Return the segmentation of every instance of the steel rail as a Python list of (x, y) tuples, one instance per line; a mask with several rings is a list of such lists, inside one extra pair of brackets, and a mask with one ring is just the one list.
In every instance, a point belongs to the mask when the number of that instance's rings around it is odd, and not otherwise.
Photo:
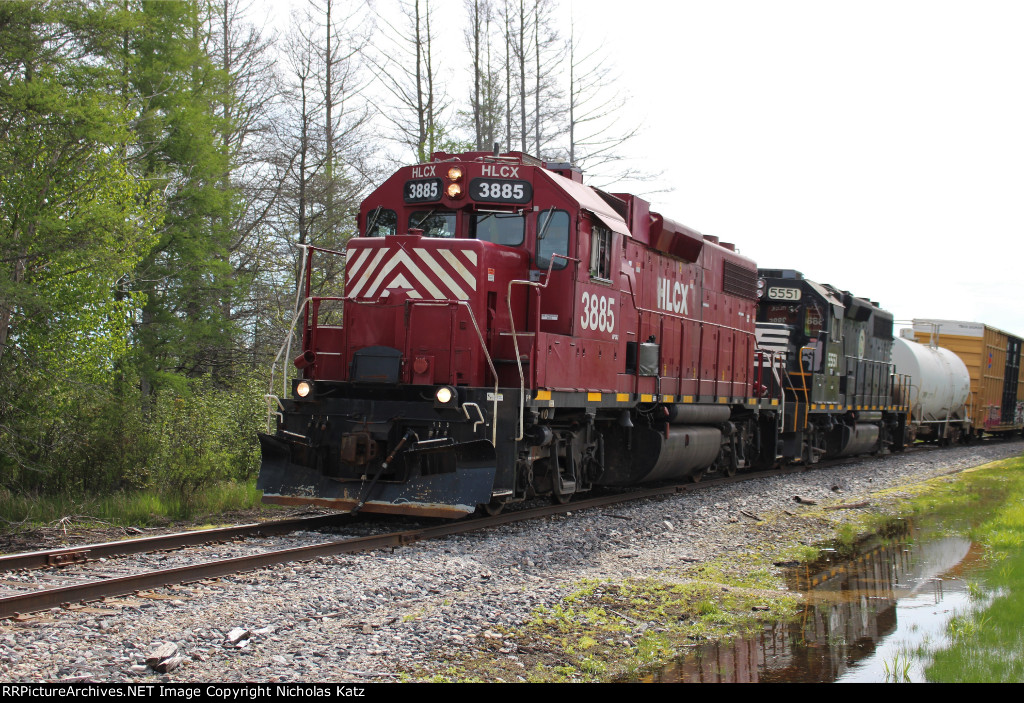
[[(491, 517), (485, 517), (416, 529), (350, 539), (336, 540), (303, 547), (286, 549), (121, 577), (110, 578), (0, 598), (0, 619), (12, 618), (21, 614), (64, 606), (74, 602), (83, 602), (135, 593), (140, 590), (182, 583), (187, 583), (250, 571), (288, 562), (313, 560), (320, 557), (408, 545), (412, 543), (517, 522), (631, 501), (670, 495), (746, 480), (775, 476), (796, 471), (804, 471), (806, 467), (796, 466), (778, 470), (745, 474), (706, 482), (672, 485), (575, 501), (564, 505), (552, 505), (513, 511)], [(123, 546), (140, 540), (110, 544)]]
[(95, 559), (166, 550), (246, 537), (280, 535), (302, 529), (316, 529), (336, 524), (350, 517), (346, 514), (333, 514), (313, 517), (253, 523), (228, 527), (125, 539), (118, 541), (66, 547), (0, 556), (0, 572), (67, 565)]
[(103, 579), (83, 584), (65, 586), (0, 598), (0, 620), (55, 607), (66, 607), (72, 602), (85, 602), (135, 593), (140, 590), (193, 582), (250, 571), (289, 562), (309, 561), (322, 557), (408, 545), (415, 542), (444, 537), (533, 519), (639, 500), (668, 496), (730, 484), (832, 467), (858, 460), (864, 457), (843, 457), (808, 466), (801, 464), (757, 472), (743, 473), (730, 477), (723, 476), (699, 483), (675, 484), (601, 496), (572, 502), (511, 511), (495, 516), (477, 518), (399, 532), (330, 541), (309, 546), (279, 550), (128, 576)]

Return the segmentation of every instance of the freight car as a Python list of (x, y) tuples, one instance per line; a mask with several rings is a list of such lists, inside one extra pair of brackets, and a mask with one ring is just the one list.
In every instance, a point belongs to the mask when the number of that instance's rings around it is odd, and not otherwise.
[[(730, 245), (651, 211), (643, 198), (587, 187), (579, 170), (517, 153), (472, 152), (456, 155), (437, 153), (429, 163), (401, 168), (363, 202), (358, 219), (360, 233), (342, 252), (306, 247), (302, 297), (295, 323), (280, 357), (286, 369), (295, 343), (297, 378), (284, 371), (269, 396), (268, 433), (261, 434), (262, 462), (258, 483), (266, 502), (319, 504), (346, 510), (453, 517), (544, 494), (561, 501), (596, 487), (678, 479), (792, 461), (816, 462), (823, 456), (902, 448), (907, 408), (894, 400), (906, 381), (895, 376), (888, 359), (893, 317), (873, 303), (784, 270), (762, 271)], [(344, 290), (331, 293), (326, 272), (340, 261), (345, 266)], [(776, 345), (757, 350), (758, 319)]]
[(937, 319), (914, 319), (909, 333), (917, 342), (946, 350), (959, 358), (969, 373), (968, 417), (975, 437), (985, 434), (1006, 435), (1024, 430), (1024, 378), (1020, 374), (1022, 343), (1021, 338), (982, 323)]
[(901, 336), (894, 340), (892, 357), (896, 371), (912, 379), (905, 401), (910, 407), (907, 429), (907, 442), (916, 440), (933, 441), (941, 445), (967, 441), (973, 435), (969, 401), (971, 379), (967, 368), (961, 359), (951, 351), (934, 345), (923, 345)]

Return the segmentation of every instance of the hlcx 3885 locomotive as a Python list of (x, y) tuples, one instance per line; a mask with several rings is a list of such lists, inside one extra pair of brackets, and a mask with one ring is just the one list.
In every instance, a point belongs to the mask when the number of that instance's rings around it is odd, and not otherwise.
[[(341, 509), (453, 517), (544, 494), (561, 501), (592, 488), (688, 478), (789, 461), (815, 462), (823, 456), (901, 448), (904, 438), (906, 383), (889, 366), (893, 318), (877, 305), (785, 270), (761, 271), (733, 247), (652, 212), (645, 199), (584, 186), (581, 173), (566, 164), (545, 164), (525, 154), (477, 152), (456, 155), (436, 153), (430, 163), (400, 169), (362, 203), (359, 232), (343, 252), (307, 249), (305, 293), (294, 328), (302, 334), (282, 357), (298, 369), (297, 378), (281, 380), (279, 394), (268, 396), (273, 427), (261, 438), (263, 460), (258, 484), (267, 502), (320, 504)], [(344, 257), (344, 293), (333, 297), (313, 293), (325, 262), (337, 263)], [(342, 308), (343, 325), (324, 312), (330, 304)]]

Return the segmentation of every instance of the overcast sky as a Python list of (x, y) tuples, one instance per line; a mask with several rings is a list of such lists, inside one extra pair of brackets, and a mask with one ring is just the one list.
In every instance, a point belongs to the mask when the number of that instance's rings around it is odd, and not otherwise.
[[(646, 128), (630, 149), (640, 166), (662, 176), (633, 190), (672, 189), (650, 195), (655, 211), (732, 243), (761, 266), (799, 269), (808, 277), (878, 301), (899, 319), (934, 317), (980, 321), (1024, 336), (1024, 297), (1020, 296), (1024, 186), (1024, 1), (861, 0), (855, 3), (824, 0), (698, 0), (650, 1), (573, 0), (577, 31), (591, 41), (603, 41), (621, 76), (619, 90), (631, 97), (626, 121), (642, 121)], [(463, 0), (439, 0), (439, 17), (458, 31), (449, 38), (462, 51)]]

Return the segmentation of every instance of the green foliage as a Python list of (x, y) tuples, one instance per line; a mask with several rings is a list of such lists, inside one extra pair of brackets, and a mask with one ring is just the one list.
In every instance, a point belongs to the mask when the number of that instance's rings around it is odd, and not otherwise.
[(145, 293), (146, 302), (141, 321), (138, 363), (148, 388), (168, 382), (167, 372), (192, 376), (211, 373), (219, 378), (231, 376), (237, 330), (232, 314), (240, 298), (244, 278), (237, 277), (231, 259), (232, 243), (236, 236), (231, 226), (238, 208), (238, 195), (230, 183), (230, 153), (219, 137), (227, 128), (224, 117), (211, 109), (224, 98), (228, 76), (214, 66), (204, 47), (204, 29), (199, 2), (144, 2), (137, 31), (132, 33), (125, 59), (131, 67), (128, 74), (140, 115), (136, 126), (142, 147), (137, 167), (165, 194), (166, 216), (155, 245), (140, 264), (133, 289)]
[(125, 491), (89, 496), (62, 494), (15, 493), (0, 487), (0, 521), (20, 527), (37, 526), (59, 527), (72, 524), (77, 527), (140, 526), (165, 524), (167, 519), (190, 519), (198, 515), (221, 515), (230, 510), (250, 509), (260, 505), (261, 493), (249, 483), (221, 483), (188, 502), (170, 492), (153, 489)]
[(140, 490), (157, 491), (164, 510), (189, 510), (213, 484), (251, 480), (257, 466), (255, 434), (262, 415), (260, 387), (240, 365), (241, 333), (235, 319), (248, 282), (231, 259), (240, 196), (230, 184), (230, 158), (222, 136), (231, 126), (217, 105), (236, 105), (224, 74), (211, 62), (202, 2), (95, 3), (90, 0), (0, 2), (0, 201), (0, 487), (11, 497), (87, 501), (90, 494), (127, 495)]
[(931, 491), (910, 503), (922, 511), (928, 506), (941, 513), (948, 524), (961, 524), (974, 541), (985, 545), (987, 567), (973, 575), (968, 585), (970, 606), (954, 614), (947, 623), (945, 640), (922, 649), (919, 655), (930, 661), (924, 669), (927, 680), (933, 682), (1018, 682), (1024, 679), (1024, 661), (1020, 656), (1024, 640), (1024, 550), (1024, 457), (994, 463), (960, 475), (955, 482), (945, 481), (935, 483)]
[(261, 411), (263, 407), (255, 379), (236, 390), (219, 389), (207, 378), (191, 380), (184, 392), (167, 389), (157, 395), (150, 430), (155, 439), (150, 466), (151, 473), (159, 483), (187, 502), (194, 500), (198, 493), (220, 482), (231, 480), (244, 482), (254, 478), (259, 460), (256, 433), (261, 429)]

